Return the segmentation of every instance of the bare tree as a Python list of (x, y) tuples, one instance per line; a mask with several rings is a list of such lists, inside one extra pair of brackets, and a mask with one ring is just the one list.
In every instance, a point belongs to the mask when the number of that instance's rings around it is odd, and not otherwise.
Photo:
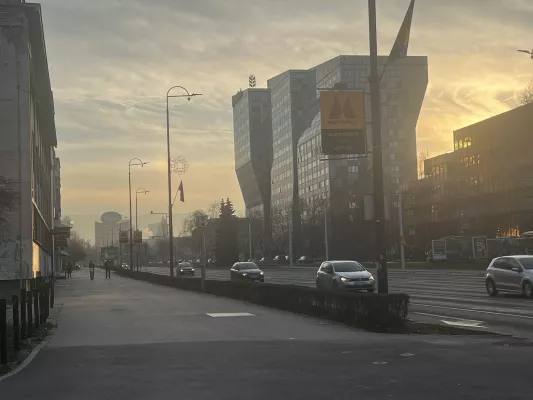
[(288, 252), (289, 236), (288, 210), (276, 207), (273, 207), (271, 211), (272, 233), (272, 237), (273, 245), (277, 254), (284, 254), (287, 250)]
[(417, 167), (418, 179), (422, 179), (425, 177), (424, 166), (425, 162), (429, 157), (429, 153), (427, 149), (423, 149), (418, 153), (417, 158)]
[(198, 209), (194, 211), (188, 214), (188, 215), (184, 221), (181, 233), (182, 236), (190, 236), (194, 233), (193, 232), (196, 227), (196, 217), (199, 216), (204, 216), (208, 215), (203, 211), (204, 210)]
[(18, 198), (18, 194), (14, 191), (13, 186), (13, 181), (2, 176), (0, 176), (0, 234), (2, 237), (7, 233), (8, 227), (8, 215), (14, 210)]
[(208, 218), (218, 218), (220, 214), (220, 201), (214, 201), (208, 206), (207, 210), (208, 211), (204, 214), (208, 216)]
[(531, 80), (522, 92), (519, 94), (518, 99), (518, 104), (521, 106), (531, 103), (533, 103), (533, 80)]

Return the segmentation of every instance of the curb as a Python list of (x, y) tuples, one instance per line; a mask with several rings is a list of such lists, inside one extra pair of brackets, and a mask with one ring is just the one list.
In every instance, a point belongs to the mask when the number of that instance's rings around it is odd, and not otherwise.
[[(44, 347), (48, 345), (54, 334), (55, 330), (45, 338), (41, 343), (34, 347), (30, 354), (25, 358), (23, 362), (18, 365), (15, 369), (4, 375), (0, 377), (0, 383), (4, 381), (17, 374), (23, 370), (29, 365), (42, 349)], [(50, 320), (56, 322), (59, 314), (61, 310), (62, 305), (60, 305), (57, 310), (57, 312)], [(57, 328), (57, 322), (56, 325)]]

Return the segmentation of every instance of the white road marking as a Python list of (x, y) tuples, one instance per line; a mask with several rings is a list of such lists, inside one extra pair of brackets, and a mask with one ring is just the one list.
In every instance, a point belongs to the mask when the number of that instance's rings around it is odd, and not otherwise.
[(461, 321), (457, 320), (453, 321), (445, 320), (443, 318), (442, 322), (447, 325), (460, 327), (477, 328), (482, 328), (486, 329), (487, 327), (482, 325), (482, 323), (474, 323), (465, 321)]
[(225, 317), (244, 317), (255, 316), (254, 314), (248, 313), (209, 313), (205, 314), (207, 315), (214, 318)]
[(415, 303), (411, 303), (411, 305), (424, 307), (444, 309), (452, 310), (457, 311), (461, 311), (479, 313), (505, 316), (521, 318), (528, 319), (532, 319), (533, 321), (533, 316), (529, 316), (514, 314), (498, 312), (487, 311), (483, 310), (472, 309), (468, 309), (452, 307), (434, 305), (430, 305)]
[(411, 357), (415, 355), (411, 353), (410, 353), (404, 353), (400, 355), (403, 357)]
[(486, 322), (482, 321), (459, 318), (449, 316), (440, 315), (436, 314), (419, 312), (413, 312), (412, 314), (434, 317), (439, 318), (445, 318), (449, 320), (451, 319), (468, 323), (477, 324), (483, 324)]

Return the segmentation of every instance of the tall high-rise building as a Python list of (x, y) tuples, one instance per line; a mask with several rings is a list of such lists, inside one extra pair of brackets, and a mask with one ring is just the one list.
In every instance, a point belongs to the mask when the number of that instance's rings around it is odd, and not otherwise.
[[(303, 134), (298, 145), (299, 179), (299, 197), (306, 204), (309, 212), (314, 214), (323, 212), (322, 208), (327, 205), (330, 229), (330, 255), (339, 258), (372, 257), (374, 236), (373, 231), (374, 225), (371, 221), (373, 217), (372, 134), (368, 77), (370, 73), (370, 60), (368, 56), (339, 56), (315, 67), (317, 82), (318, 96), (321, 89), (361, 90), (365, 92), (367, 148), (367, 155), (335, 157), (322, 156), (321, 145), (320, 111), (318, 111), (311, 125)], [(383, 160), (386, 201), (386, 216), (392, 222), (387, 225), (392, 236), (397, 224), (397, 192), (401, 184), (417, 179), (416, 127), (428, 81), (428, 70), (427, 57), (408, 57), (387, 66), (381, 81), (381, 101)], [(379, 57), (378, 62), (381, 71), (386, 63), (388, 57)]]
[(270, 237), (271, 191), (272, 140), (271, 95), (269, 89), (249, 88), (234, 95), (232, 99), (233, 110), (234, 130), (235, 169), (241, 189), (248, 216), (255, 219), (262, 219), (266, 236)]
[[(289, 70), (269, 80), (267, 85), (271, 95), (272, 133), (271, 140), (272, 164), (270, 181), (274, 246), (280, 251), (288, 250), (287, 244), (289, 219), (292, 223), (294, 250), (296, 254), (324, 252), (324, 208), (328, 208), (328, 225), (330, 229), (330, 256), (351, 258), (371, 257), (373, 241), (373, 219), (372, 138), (369, 88), (370, 60), (369, 56), (338, 56), (308, 70)], [(417, 178), (416, 127), (428, 81), (427, 57), (408, 57), (390, 64), (383, 74), (381, 82), (383, 161), (387, 210), (386, 215), (390, 220), (395, 214), (395, 194), (401, 184)], [(355, 156), (330, 157), (322, 155), (319, 99), (321, 90), (360, 90), (365, 92), (367, 153)], [(244, 141), (237, 143), (237, 131), (248, 129), (246, 120), (240, 120), (234, 106), (234, 120), (236, 161), (242, 154), (237, 150), (246, 145)], [(248, 182), (239, 178), (243, 194), (249, 190)], [(382, 72), (387, 61), (387, 57), (379, 57), (378, 63)], [(317, 229), (322, 223), (322, 233)]]

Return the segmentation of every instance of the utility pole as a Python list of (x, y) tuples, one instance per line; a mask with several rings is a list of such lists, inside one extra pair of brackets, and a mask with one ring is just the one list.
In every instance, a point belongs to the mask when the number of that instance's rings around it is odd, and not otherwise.
[(405, 243), (403, 227), (403, 194), (401, 190), (400, 188), (398, 205), (399, 215), (399, 224), (400, 244), (401, 266), (402, 270), (406, 268), (405, 259), (405, 251), (404, 247)]
[(329, 247), (328, 228), (328, 220), (327, 216), (328, 208), (327, 201), (325, 201), (324, 204), (324, 223), (325, 229), (324, 227), (325, 245), (325, 261), (329, 261)]
[(252, 250), (252, 232), (251, 223), (251, 219), (249, 216), (248, 220), (249, 224), (248, 225), (249, 243), (249, 259), (253, 259)]
[(293, 265), (293, 260), (292, 233), (293, 235), (292, 228), (292, 212), (288, 220), (289, 238), (289, 266), (292, 267)]
[(376, 0), (368, 0), (369, 18), (370, 65), (371, 69), (370, 76), (371, 115), (372, 131), (373, 183), (374, 195), (373, 199), (375, 223), (375, 243), (378, 283), (378, 289), (379, 293), (388, 293), (388, 282), (386, 244), (384, 213), (384, 191), (383, 172), (382, 149), (381, 126), (380, 77), (378, 67), (377, 44), (377, 23)]

